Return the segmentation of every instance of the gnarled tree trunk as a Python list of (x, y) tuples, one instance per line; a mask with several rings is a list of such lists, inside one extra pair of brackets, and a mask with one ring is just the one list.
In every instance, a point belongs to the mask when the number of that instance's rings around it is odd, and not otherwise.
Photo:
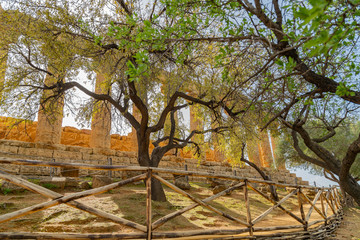
[[(156, 154), (157, 158), (155, 162), (154, 160), (154, 156), (152, 154), (152, 159), (150, 159), (149, 152), (149, 146), (148, 141), (144, 141), (138, 140), (138, 147), (139, 145), (138, 154), (138, 162), (140, 166), (149, 167), (158, 167), (158, 165), (162, 157), (157, 155)], [(152, 200), (157, 201), (165, 202), (166, 200), (166, 196), (161, 183), (159, 180), (152, 178), (151, 181), (151, 196)], [(145, 147), (144, 144), (148, 144)]]

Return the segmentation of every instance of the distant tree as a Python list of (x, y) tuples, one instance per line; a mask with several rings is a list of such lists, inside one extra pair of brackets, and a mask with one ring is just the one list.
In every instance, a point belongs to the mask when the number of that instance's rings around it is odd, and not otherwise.
[[(304, 160), (298, 153), (294, 147), (293, 139), (291, 133), (288, 129), (283, 129), (283, 133), (278, 138), (277, 148), (275, 150), (277, 156), (276, 160), (278, 164), (282, 164), (286, 163), (286, 166), (306, 169), (317, 175), (324, 175), (324, 169), (321, 167)], [(336, 129), (336, 135), (321, 143), (320, 145), (330, 150), (334, 156), (344, 157), (346, 153), (346, 147), (356, 139), (358, 130), (360, 126), (360, 123), (354, 119), (353, 121), (347, 119), (346, 121), (341, 123)], [(322, 122), (321, 124), (318, 119), (310, 122), (306, 127), (307, 131), (311, 132), (315, 136), (323, 136), (328, 131), (322, 127)], [(360, 175), (360, 158), (358, 155), (354, 163), (351, 167), (350, 172), (355, 179), (359, 179)], [(315, 154), (309, 150), (301, 139), (299, 139), (299, 147), (305, 154), (315, 158)]]

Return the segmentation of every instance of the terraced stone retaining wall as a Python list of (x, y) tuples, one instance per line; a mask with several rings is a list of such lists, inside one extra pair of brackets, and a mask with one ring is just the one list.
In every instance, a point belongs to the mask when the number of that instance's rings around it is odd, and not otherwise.
[[(5, 157), (61, 162), (70, 163), (80, 163), (100, 165), (118, 165), (131, 166), (138, 165), (136, 153), (120, 151), (110, 149), (92, 148), (73, 146), (69, 146), (58, 144), (49, 145), (51, 144), (33, 143), (10, 140), (0, 140), (0, 156)], [(242, 167), (232, 167), (227, 163), (206, 161), (202, 161), (195, 159), (178, 157), (172, 155), (168, 155), (163, 158), (159, 166), (161, 168), (166, 168), (184, 170), (186, 166), (188, 171), (193, 171), (210, 172), (216, 174), (234, 175), (249, 178), (261, 178), (255, 169), (246, 166)], [(14, 165), (6, 165), (2, 164), (0, 167), (5, 168), (15, 174), (47, 176), (51, 174), (58, 176), (62, 175), (61, 169), (57, 168), (52, 169), (47, 167), (37, 167)], [(296, 175), (286, 170), (276, 170), (269, 168), (263, 168), (264, 172), (270, 175), (273, 181), (278, 182), (291, 184), (308, 185), (308, 181), (302, 181), (301, 177), (296, 177)], [(96, 175), (108, 175), (108, 172), (103, 171), (83, 170), (79, 170), (79, 176)], [(121, 178), (127, 178), (131, 176), (132, 172), (112, 172), (112, 177)], [(164, 178), (173, 179), (172, 175), (166, 176), (165, 174)], [(201, 180), (190, 177), (190, 180)]]

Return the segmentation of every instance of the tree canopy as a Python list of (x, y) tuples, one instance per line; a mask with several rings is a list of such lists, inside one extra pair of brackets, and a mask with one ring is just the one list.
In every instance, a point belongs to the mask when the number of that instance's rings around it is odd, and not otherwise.
[[(203, 112), (210, 111), (218, 126), (208, 131), (219, 131), (225, 129), (223, 123), (227, 122), (226, 128), (235, 124), (240, 127), (240, 133), (246, 134), (246, 129), (253, 130), (258, 124), (273, 131), (286, 127), (291, 133), (293, 146), (301, 158), (339, 176), (340, 186), (360, 203), (360, 187), (350, 172), (351, 167), (360, 151), (360, 136), (346, 145), (345, 155), (334, 154), (325, 144), (348, 117), (357, 117), (360, 100), (358, 79), (360, 71), (358, 51), (360, 2), (356, 0), (340, 1), (290, 1), (266, 0), (209, 1), (167, 0), (159, 1), (115, 0), (74, 1), (66, 0), (6, 1), (8, 10), (3, 17), (6, 26), (10, 26), (11, 37), (1, 43), (11, 56), (8, 83), (4, 84), (4, 104), (12, 102), (11, 98), (17, 98), (18, 102), (39, 99), (43, 90), (53, 89), (57, 96), (75, 87), (83, 91), (95, 100), (109, 102), (137, 130), (140, 164), (157, 166), (158, 160), (150, 158), (148, 149), (150, 135), (163, 130), (167, 118), (174, 122), (175, 112), (188, 105), (198, 105), (203, 107)], [(109, 94), (98, 94), (84, 88), (75, 77), (80, 68), (90, 72), (105, 68), (109, 76)], [(192, 135), (182, 139), (175, 137), (175, 129), (171, 128), (168, 135), (158, 138), (170, 142), (156, 150), (162, 152), (189, 143)], [(150, 110), (159, 109), (154, 100), (158, 98), (160, 92), (166, 103), (161, 111), (153, 115)], [(139, 111), (142, 119), (137, 120), (129, 110), (132, 102)], [(47, 74), (56, 79), (55, 84), (45, 86), (42, 81)], [(325, 132), (312, 132), (310, 127), (317, 123)], [(299, 137), (310, 154), (299, 147)], [(29, 103), (28, 109), (34, 106)], [(193, 131), (193, 135), (201, 132)]]

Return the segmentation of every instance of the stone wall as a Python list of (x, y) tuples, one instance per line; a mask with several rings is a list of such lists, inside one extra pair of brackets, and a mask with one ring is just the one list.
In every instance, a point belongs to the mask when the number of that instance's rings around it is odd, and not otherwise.
[[(34, 121), (26, 121), (9, 117), (0, 117), (0, 139), (23, 141), (26, 142), (44, 144), (42, 141), (36, 141), (36, 135), (38, 122)], [(62, 127), (61, 133), (60, 144), (70, 146), (91, 147), (91, 134), (92, 130), (86, 129), (78, 129), (74, 127), (65, 126), (67, 127)], [(122, 136), (118, 134), (112, 134), (110, 137), (110, 150), (115, 150), (127, 152), (137, 152), (137, 146), (134, 131), (126, 136)], [(206, 153), (206, 161), (217, 161), (222, 160), (225, 158), (220, 159), (217, 152), (209, 149)], [(193, 155), (192, 151), (179, 150), (179, 156), (186, 158), (192, 158)], [(150, 152), (154, 148), (152, 144), (150, 146)], [(171, 153), (167, 153), (166, 155), (171, 155)]]
[[(0, 139), (16, 140), (34, 143), (36, 138), (36, 132), (38, 123), (35, 121), (24, 121), (8, 117), (0, 117)], [(90, 140), (91, 130), (85, 129), (79, 129), (72, 127), (62, 127), (60, 143), (64, 145), (78, 146), (85, 147), (90, 147)], [(136, 149), (129, 136), (121, 136), (117, 134), (111, 134), (111, 149), (123, 151), (135, 151)]]
[[(82, 163), (100, 165), (108, 165), (110, 157), (113, 165), (138, 166), (135, 152), (118, 151), (113, 149), (108, 149), (90, 148), (77, 146), (55, 145), (8, 140), (0, 140), (0, 155), (14, 158), (71, 163)], [(159, 166), (161, 168), (184, 170), (186, 164), (189, 171), (197, 171), (208, 172), (216, 174), (224, 174), (250, 178), (260, 178), (260, 175), (253, 169), (249, 167), (231, 167), (228, 163), (201, 161), (195, 159), (172, 156), (169, 155), (164, 157)], [(272, 180), (285, 183), (306, 185), (309, 182), (303, 181), (287, 170), (273, 170), (269, 168), (264, 168), (265, 172), (271, 175)], [(50, 175), (50, 168), (46, 167), (36, 167), (2, 164), (2, 167), (7, 169), (15, 174), (30, 175)], [(109, 174), (105, 171), (80, 170), (80, 176), (95, 175), (102, 175)], [(120, 172), (113, 172), (113, 177), (125, 178), (132, 174), (118, 171)], [(60, 175), (60, 169), (55, 167), (55, 175)], [(170, 174), (163, 176), (169, 179), (174, 178)], [(197, 179), (189, 178), (196, 181), (204, 178)]]

